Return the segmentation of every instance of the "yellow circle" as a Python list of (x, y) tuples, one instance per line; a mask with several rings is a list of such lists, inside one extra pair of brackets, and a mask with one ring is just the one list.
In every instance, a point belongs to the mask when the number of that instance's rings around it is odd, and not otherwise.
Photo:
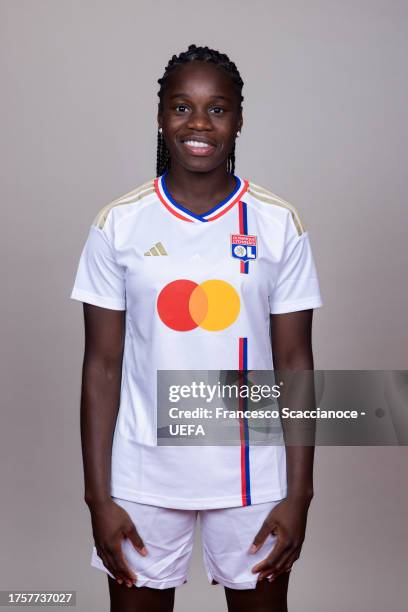
[(201, 289), (204, 290), (207, 297), (207, 311), (205, 316), (200, 323), (200, 327), (209, 331), (220, 331), (230, 326), (238, 317), (240, 310), (240, 299), (235, 289), (227, 282), (220, 280), (208, 280), (200, 284)]

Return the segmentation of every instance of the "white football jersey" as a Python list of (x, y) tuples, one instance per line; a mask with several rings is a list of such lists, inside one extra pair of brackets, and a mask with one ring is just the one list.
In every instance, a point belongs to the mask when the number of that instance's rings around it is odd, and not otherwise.
[(157, 370), (273, 370), (269, 315), (316, 308), (322, 305), (317, 275), (308, 236), (293, 206), (265, 189), (236, 176), (236, 188), (229, 197), (201, 215), (195, 215), (172, 198), (162, 175), (105, 206), (94, 219), (81, 256), (71, 298), (112, 310), (126, 310), (126, 329), (119, 410), (112, 447), (111, 496), (164, 507), (186, 509), (207, 509), (247, 505), (282, 499), (287, 493), (285, 445), (250, 445), (247, 428), (242, 427), (241, 445), (230, 446), (161, 446), (157, 444)]

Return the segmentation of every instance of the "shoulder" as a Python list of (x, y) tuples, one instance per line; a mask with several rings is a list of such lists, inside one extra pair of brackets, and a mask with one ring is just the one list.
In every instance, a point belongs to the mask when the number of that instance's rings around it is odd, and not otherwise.
[(301, 220), (298, 210), (294, 205), (278, 196), (267, 189), (258, 185), (251, 181), (248, 181), (248, 188), (247, 192), (251, 198), (253, 198), (258, 205), (260, 210), (264, 210), (278, 217), (290, 217), (292, 220), (295, 227), (296, 231), (299, 236), (305, 233), (306, 231), (304, 224)]
[(119, 217), (133, 211), (135, 204), (139, 207), (155, 192), (154, 179), (151, 179), (140, 186), (112, 201), (99, 210), (92, 223), (92, 226), (99, 229), (103, 229), (109, 217), (111, 217), (110, 213), (114, 211), (117, 212)]

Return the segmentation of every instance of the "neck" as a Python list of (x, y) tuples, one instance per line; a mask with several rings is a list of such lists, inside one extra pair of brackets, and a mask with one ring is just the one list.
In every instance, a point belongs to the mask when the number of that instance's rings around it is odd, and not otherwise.
[(209, 210), (219, 202), (226, 198), (231, 193), (235, 186), (235, 180), (233, 175), (229, 174), (224, 166), (219, 167), (209, 172), (191, 172), (179, 166), (170, 169), (166, 177), (166, 185), (173, 198), (182, 205), (196, 214), (201, 214)]

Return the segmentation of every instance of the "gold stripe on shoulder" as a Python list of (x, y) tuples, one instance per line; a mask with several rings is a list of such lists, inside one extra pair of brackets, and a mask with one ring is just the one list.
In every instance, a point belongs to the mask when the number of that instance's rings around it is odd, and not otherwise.
[(299, 236), (305, 232), (305, 227), (301, 222), (299, 214), (297, 210), (293, 205), (270, 191), (251, 182), (250, 181), (248, 192), (254, 196), (257, 199), (268, 204), (273, 204), (287, 209), (291, 212), (292, 216), (297, 232)]
[(110, 210), (116, 206), (127, 204), (132, 204), (140, 200), (154, 192), (154, 183), (153, 179), (149, 181), (116, 199), (105, 206), (100, 210), (94, 219), (92, 224), (98, 228), (103, 229)]

